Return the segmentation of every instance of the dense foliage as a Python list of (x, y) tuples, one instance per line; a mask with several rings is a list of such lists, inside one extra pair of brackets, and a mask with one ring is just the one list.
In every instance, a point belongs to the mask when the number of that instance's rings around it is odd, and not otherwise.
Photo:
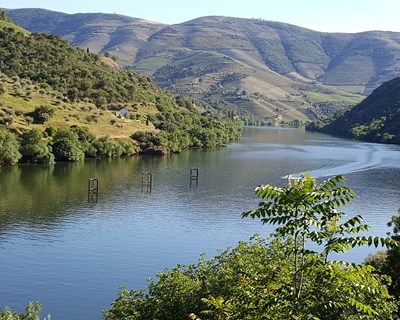
[[(390, 292), (398, 298), (400, 298), (400, 276), (399, 272), (400, 268), (400, 251), (399, 247), (392, 247), (387, 252), (387, 260), (385, 266), (384, 274), (391, 276), (392, 282), (389, 288), (389, 292)], [(395, 241), (400, 241), (400, 215), (396, 215), (398, 216), (393, 216), (391, 220), (388, 224), (388, 226), (393, 227), (393, 232), (391, 236)]]
[(17, 164), (18, 161), (32, 163), (45, 163), (50, 164), (55, 161), (80, 161), (86, 157), (90, 158), (115, 157), (125, 155), (133, 155), (137, 153), (137, 148), (135, 144), (132, 140), (118, 140), (107, 137), (102, 137), (98, 138), (89, 133), (87, 129), (79, 127), (64, 128), (56, 129), (48, 128), (44, 134), (36, 129), (22, 133), (18, 139), (16, 135), (7, 130), (4, 126), (0, 126), (0, 166), (8, 166)]
[(21, 162), (38, 163), (48, 163), (50, 164), (54, 162), (54, 156), (51, 152), (50, 148), (45, 141), (41, 132), (36, 130), (30, 130), (32, 131), (27, 131), (23, 133), (20, 137), (20, 145), (19, 149), (22, 156)]
[(57, 91), (72, 101), (87, 99), (93, 100), (97, 105), (101, 105), (114, 102), (127, 102), (131, 101), (142, 102), (149, 100), (154, 100), (157, 93), (161, 94), (160, 90), (146, 77), (141, 76), (135, 73), (118, 70), (113, 70), (102, 62), (98, 55), (90, 53), (78, 48), (72, 48), (67, 42), (62, 40), (57, 36), (38, 33), (24, 34), (9, 27), (8, 29), (0, 29), (0, 71), (11, 77), (16, 76), (29, 79), (39, 83), (43, 89)]
[[(228, 118), (221, 116), (217, 117), (208, 112), (200, 115), (196, 112), (195, 105), (192, 101), (187, 98), (178, 95), (174, 100), (158, 98), (156, 106), (160, 112), (154, 115), (148, 116), (147, 121), (152, 123), (156, 129), (161, 130), (159, 134), (152, 132), (137, 132), (131, 137), (139, 142), (140, 147), (144, 151), (154, 151), (154, 149), (165, 149), (175, 152), (190, 147), (215, 147), (224, 145), (231, 141), (238, 140), (241, 136), (242, 122), (237, 120)], [(179, 108), (172, 107), (175, 102)]]
[[(329, 252), (344, 252), (357, 245), (385, 245), (392, 247), (398, 244), (389, 238), (358, 236), (358, 232), (367, 230), (368, 226), (361, 223), (361, 217), (357, 216), (341, 223), (344, 214), (336, 210), (355, 196), (351, 190), (339, 185), (343, 177), (334, 177), (318, 185), (311, 176), (305, 176), (283, 188), (268, 185), (257, 188), (257, 194), (264, 199), (257, 208), (242, 215), (260, 218), (263, 223), (278, 224), (276, 231), (269, 240), (256, 236), (248, 242), (240, 242), (236, 248), (228, 249), (209, 259), (202, 256), (196, 265), (178, 265), (174, 268), (157, 274), (157, 282), (150, 279), (147, 290), (121, 290), (111, 309), (103, 312), (106, 320), (127, 319), (208, 319), (338, 319), (394, 319), (398, 304), (387, 290), (387, 278), (374, 273), (372, 267), (328, 260)], [(310, 240), (315, 247), (308, 247)]]
[[(6, 307), (4, 310), (0, 311), (0, 320), (41, 320), (44, 318), (40, 318), (40, 315), (41, 305), (38, 301), (37, 303), (29, 303), (29, 304), (26, 308), (26, 312), (24, 313), (13, 312), (13, 311)], [(49, 314), (44, 320), (51, 320), (51, 318)]]
[(90, 133), (86, 127), (72, 126), (68, 128), (57, 128), (48, 127), (43, 133), (35, 128), (22, 132), (18, 137), (5, 126), (0, 126), (0, 138), (1, 144), (0, 167), (14, 165), (19, 162), (42, 163), (51, 163), (55, 161), (79, 161), (86, 158), (116, 157), (126, 155), (134, 155), (140, 152), (149, 153), (157, 153), (176, 152), (189, 147), (212, 147), (221, 146), (233, 140), (239, 139), (241, 135), (241, 122), (221, 118), (206, 116), (196, 116), (196, 113), (183, 109), (179, 111), (166, 111), (162, 113), (158, 113), (149, 119), (159, 131), (138, 131), (129, 139), (113, 139), (109, 137), (97, 137)]
[(40, 106), (35, 108), (33, 112), (30, 115), (36, 123), (43, 123), (48, 120), (54, 115), (55, 111), (53, 107), (42, 105)]
[(17, 138), (14, 134), (10, 132), (5, 128), (0, 125), (0, 166), (6, 166), (13, 165), (17, 163), (21, 157), (19, 150), (19, 146)]
[[(399, 272), (400, 268), (400, 247), (393, 247), (386, 251), (380, 251), (375, 254), (369, 255), (365, 261), (365, 263), (373, 266), (378, 274), (383, 275), (389, 276), (392, 280), (388, 287), (390, 293), (400, 300), (400, 276)], [(400, 241), (400, 209), (399, 214), (395, 216), (393, 216), (391, 220), (388, 224), (389, 227), (393, 227), (393, 231), (391, 237), (393, 240)], [(400, 310), (397, 315), (400, 316)]]

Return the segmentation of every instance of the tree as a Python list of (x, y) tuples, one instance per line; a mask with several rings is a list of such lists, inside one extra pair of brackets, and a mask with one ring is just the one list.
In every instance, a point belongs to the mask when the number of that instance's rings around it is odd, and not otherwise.
[(5, 166), (9, 166), (17, 164), (21, 156), (19, 149), (19, 144), (16, 136), (4, 127), (0, 125), (0, 167)]
[(43, 139), (43, 136), (41, 132), (37, 130), (32, 130), (23, 133), (20, 137), (20, 150), (22, 157), (22, 162), (41, 163), (48, 163), (50, 164), (54, 162), (54, 157), (49, 148)]
[(96, 157), (109, 157), (120, 156), (124, 151), (120, 144), (117, 142), (108, 137), (103, 137), (99, 138), (95, 139), (94, 138), (93, 145), (96, 150)]
[[(389, 288), (391, 293), (400, 299), (400, 277), (399, 273), (400, 267), (400, 247), (392, 247), (387, 252), (387, 259), (385, 265), (384, 273), (390, 276), (392, 280), (392, 282)], [(392, 239), (399, 241), (400, 239), (400, 215), (395, 216), (392, 216), (391, 220), (388, 224), (389, 227), (393, 227), (393, 232), (391, 235)], [(400, 214), (400, 209), (398, 213)]]
[(42, 105), (34, 109), (34, 111), (30, 114), (33, 118), (35, 123), (43, 123), (49, 120), (53, 116), (55, 112), (54, 107)]
[[(373, 255), (369, 255), (365, 261), (366, 264), (371, 265), (375, 268), (377, 273), (381, 275), (385, 275), (390, 276), (391, 282), (389, 285), (389, 292), (395, 296), (398, 300), (400, 297), (400, 276), (399, 272), (400, 268), (400, 247), (393, 247), (386, 251), (387, 252), (380, 251)], [(399, 211), (399, 215), (392, 216), (391, 220), (388, 224), (388, 226), (393, 228), (391, 235), (392, 240), (400, 241), (400, 208)], [(398, 314), (400, 317), (400, 309)]]
[[(293, 237), (294, 268), (292, 306), (298, 306), (294, 313), (300, 312), (306, 302), (310, 300), (310, 288), (316, 291), (312, 293), (325, 303), (321, 305), (315, 300), (317, 308), (313, 312), (318, 317), (321, 312), (330, 311), (329, 319), (335, 319), (337, 315), (337, 301), (331, 300), (335, 291), (335, 281), (330, 282), (337, 277), (352, 280), (341, 289), (341, 294), (338, 298), (340, 309), (345, 309), (349, 312), (348, 316), (353, 316), (352, 309), (366, 317), (379, 318), (381, 310), (377, 310), (370, 300), (364, 301), (356, 299), (365, 295), (367, 291), (355, 289), (354, 285), (363, 286), (367, 283), (380, 283), (370, 271), (374, 270), (364, 266), (351, 266), (343, 262), (328, 261), (328, 257), (331, 252), (339, 253), (348, 251), (355, 246), (367, 245), (395, 247), (397, 242), (389, 238), (371, 237), (352, 235), (364, 231), (369, 231), (369, 226), (362, 223), (362, 216), (356, 216), (342, 223), (340, 221), (345, 214), (337, 209), (349, 202), (355, 195), (353, 191), (338, 184), (345, 179), (341, 176), (333, 177), (317, 185), (316, 180), (309, 175), (305, 175), (293, 182), (289, 179), (287, 188), (283, 188), (267, 185), (256, 188), (256, 194), (264, 199), (256, 209), (243, 213), (243, 217), (260, 218), (263, 224), (269, 224), (278, 225), (275, 232), (278, 237)], [(313, 242), (321, 251), (316, 251), (306, 247), (307, 241)], [(325, 285), (320, 287), (317, 281), (315, 286), (306, 283), (311, 280), (319, 279)], [(381, 293), (388, 298), (387, 291), (383, 290)], [(326, 302), (329, 307), (334, 306), (333, 310), (327, 310)], [(358, 295), (353, 295), (355, 290), (359, 290)]]
[[(279, 287), (286, 282), (287, 267), (291, 264), (282, 265), (286, 244), (273, 239), (266, 239), (256, 236), (248, 242), (241, 241), (236, 248), (224, 250), (211, 259), (207, 259), (203, 256), (199, 258), (199, 263), (185, 266), (180, 264), (170, 270), (165, 270), (157, 274), (157, 281), (149, 280), (148, 285), (148, 291), (127, 290), (123, 288), (111, 309), (103, 312), (105, 319), (109, 320), (130, 319), (146, 320), (177, 319), (186, 319), (186, 315), (192, 313), (202, 317), (200, 319), (215, 319), (214, 316), (223, 314), (228, 315), (236, 315), (231, 319), (259, 319), (255, 317), (265, 311), (261, 308), (255, 311), (256, 298), (268, 297), (268, 289)], [(266, 302), (260, 302), (264, 306), (273, 301), (274, 297), (270, 296)], [(249, 304), (253, 300), (254, 305)]]
[(53, 138), (53, 145), (52, 149), (56, 160), (65, 161), (79, 161), (84, 159), (84, 152), (80, 143), (77, 133), (71, 130), (67, 129), (59, 129)]

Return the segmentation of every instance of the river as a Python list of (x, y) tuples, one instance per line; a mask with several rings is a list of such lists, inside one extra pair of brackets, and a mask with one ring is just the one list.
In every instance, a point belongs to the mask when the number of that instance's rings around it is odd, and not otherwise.
[[(29, 301), (40, 300), (43, 305), (42, 318), (50, 312), (53, 320), (88, 319), (101, 319), (101, 309), (108, 309), (117, 296), (120, 284), (129, 288), (145, 288), (147, 279), (155, 276), (156, 272), (180, 263), (195, 263), (203, 251), (209, 258), (220, 249), (236, 245), (239, 240), (247, 240), (256, 233), (266, 236), (274, 229), (251, 219), (241, 219), (241, 213), (256, 207), (259, 199), (254, 196), (254, 188), (260, 184), (273, 184), (284, 187), (287, 181), (283, 177), (287, 175), (298, 176), (307, 171), (320, 180), (336, 174), (345, 174), (347, 185), (357, 193), (357, 197), (344, 210), (349, 216), (360, 213), (371, 227), (371, 234), (383, 236), (390, 230), (386, 224), (399, 208), (400, 166), (400, 146), (364, 143), (296, 129), (258, 128), (244, 128), (243, 139), (226, 147), (207, 150), (190, 150), (166, 157), (151, 157), (93, 160), (77, 163), (59, 163), (53, 166), (26, 165), (0, 169), (0, 307), (9, 306), (14, 310), (22, 311)], [(341, 257), (347, 261), (362, 262), (368, 253), (376, 249), (362, 248)], [(98, 201), (88, 201), (88, 178), (99, 178)], [(151, 193), (141, 189), (143, 172), (152, 172), (153, 184)], [(197, 168), (199, 173), (198, 184), (189, 182), (190, 168)]]

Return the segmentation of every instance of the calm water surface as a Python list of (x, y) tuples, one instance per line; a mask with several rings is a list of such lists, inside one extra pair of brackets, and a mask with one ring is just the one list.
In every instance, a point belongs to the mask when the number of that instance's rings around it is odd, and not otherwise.
[[(272, 229), (250, 219), (241, 220), (241, 212), (254, 208), (258, 202), (253, 190), (257, 185), (269, 183), (283, 186), (287, 183), (281, 178), (289, 174), (295, 176), (307, 172), (321, 179), (337, 174), (344, 174), (347, 179), (346, 184), (357, 192), (357, 197), (345, 210), (350, 215), (361, 214), (372, 227), (371, 233), (384, 236), (388, 230), (386, 224), (399, 208), (400, 166), (400, 147), (351, 141), (293, 129), (245, 128), (242, 141), (219, 149), (186, 151), (181, 154), (168, 157), (150, 157), (108, 160), (95, 160), (72, 164), (58, 164), (54, 166), (24, 166), (0, 169), (0, 307), (9, 306), (13, 309), (22, 311), (28, 302), (39, 300), (43, 303), (43, 316), (50, 313), (54, 320), (87, 319), (101, 319), (101, 309), (107, 309), (116, 297), (120, 285), (138, 289), (146, 286), (146, 280), (165, 268), (169, 268), (179, 263), (195, 263), (202, 252), (211, 257), (217, 250), (236, 245), (239, 240), (248, 240), (255, 232), (267, 236)], [(91, 177), (98, 177), (101, 183), (98, 203), (87, 203), (87, 179)], [(141, 172), (153, 172), (153, 193), (141, 192)], [(345, 260), (361, 262), (371, 249), (359, 249), (345, 256)], [(197, 187), (189, 187), (189, 172), (191, 167), (199, 168), (199, 182)]]

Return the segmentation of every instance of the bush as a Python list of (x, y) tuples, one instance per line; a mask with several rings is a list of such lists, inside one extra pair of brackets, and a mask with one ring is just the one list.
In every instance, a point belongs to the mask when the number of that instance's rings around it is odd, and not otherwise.
[(162, 142), (160, 137), (155, 133), (153, 132), (149, 132), (139, 131), (134, 133), (131, 137), (132, 139), (136, 140), (139, 144), (140, 149), (143, 151), (154, 148), (162, 146)]
[(120, 144), (117, 142), (113, 140), (108, 137), (101, 137), (103, 138), (98, 138), (93, 141), (93, 145), (96, 150), (96, 156), (99, 157), (115, 157), (120, 156), (122, 155), (124, 151)]
[(23, 133), (20, 138), (20, 150), (22, 157), (22, 162), (37, 163), (47, 163), (51, 164), (54, 163), (54, 157), (49, 148), (43, 139), (42, 133), (36, 130), (32, 130)]
[(43, 123), (49, 120), (54, 115), (55, 111), (53, 107), (49, 106), (42, 105), (38, 107), (29, 115), (33, 117), (35, 123)]
[[(371, 269), (361, 271), (358, 267), (350, 265), (343, 266), (333, 262), (325, 264), (317, 260), (307, 259), (307, 267), (303, 276), (304, 290), (302, 298), (298, 299), (294, 294), (293, 281), (295, 274), (294, 260), (295, 256), (292, 247), (292, 239), (283, 240), (278, 238), (264, 239), (256, 235), (248, 242), (240, 242), (237, 247), (223, 251), (209, 260), (202, 256), (197, 264), (185, 265), (178, 265), (170, 270), (165, 270), (157, 274), (157, 280), (149, 280), (147, 290), (121, 290), (111, 309), (103, 311), (104, 319), (109, 320), (131, 319), (140, 320), (186, 319), (189, 314), (198, 315), (202, 320), (227, 319), (268, 319), (272, 320), (293, 319), (327, 319), (331, 320), (382, 319), (389, 319), (396, 306), (381, 278), (373, 273)], [(369, 315), (359, 311), (351, 301), (355, 300), (369, 311), (369, 307), (378, 313)]]
[(53, 139), (53, 153), (56, 160), (65, 161), (79, 161), (84, 159), (84, 153), (77, 133), (71, 130), (67, 129), (59, 129), (55, 135)]
[(21, 156), (19, 149), (19, 143), (16, 136), (4, 127), (0, 125), (0, 167), (5, 166), (9, 166), (17, 164)]
[[(400, 248), (398, 245), (397, 247), (393, 247), (388, 250), (384, 252), (380, 251), (373, 255), (368, 256), (364, 262), (375, 267), (377, 273), (381, 275), (390, 276), (391, 282), (389, 285), (389, 292), (393, 295), (398, 299), (400, 298), (400, 276), (399, 272), (400, 268)], [(399, 211), (399, 215), (392, 216), (391, 220), (388, 224), (389, 227), (393, 227), (393, 231), (391, 237), (393, 240), (400, 241), (400, 208)], [(400, 319), (400, 309), (397, 314)]]
[[(13, 311), (6, 307), (3, 311), (0, 311), (0, 320), (40, 320), (40, 311), (42, 306), (41, 306), (40, 302), (35, 302), (37, 303), (29, 303), (29, 304), (26, 308), (26, 312), (25, 314), (21, 314)], [(49, 314), (44, 320), (51, 320), (51, 318)]]

